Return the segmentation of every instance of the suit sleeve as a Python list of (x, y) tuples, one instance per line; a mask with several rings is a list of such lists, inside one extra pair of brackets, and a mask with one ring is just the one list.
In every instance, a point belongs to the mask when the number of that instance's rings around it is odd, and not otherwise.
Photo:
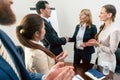
[(46, 31), (45, 38), (48, 40), (49, 44), (54, 45), (65, 45), (66, 43), (66, 41), (65, 37), (60, 37), (62, 38), (58, 37), (58, 36), (56, 32), (49, 29), (50, 28), (45, 28)]
[(96, 25), (93, 25), (92, 28), (92, 34), (93, 36), (91, 37), (95, 38), (95, 36), (97, 33), (97, 29)]
[(29, 72), (29, 74), (31, 78), (31, 80), (44, 80), (42, 79), (44, 75), (41, 73), (37, 73)]
[(78, 24), (75, 29), (75, 31), (72, 37), (69, 37), (69, 42), (75, 42), (76, 41), (76, 37), (78, 29), (79, 29)]

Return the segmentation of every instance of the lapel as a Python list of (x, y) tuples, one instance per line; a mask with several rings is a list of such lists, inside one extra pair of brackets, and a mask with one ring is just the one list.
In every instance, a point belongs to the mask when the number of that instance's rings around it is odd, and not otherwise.
[(83, 38), (83, 41), (86, 39), (88, 30), (87, 31), (87, 27), (86, 27)]
[[(83, 41), (86, 39), (88, 30), (87, 29), (86, 27), (83, 37)], [(77, 36), (79, 29), (80, 28), (79, 25), (77, 25), (76, 30), (75, 36), (76, 35)]]
[(1, 29), (0, 32), (0, 38), (2, 43), (5, 47), (8, 52), (14, 59), (20, 70), (21, 78), (25, 80), (29, 80), (30, 78), (30, 77), (26, 69), (21, 57), (20, 58), (20, 54), (19, 54), (15, 45), (6, 33), (4, 33)]
[(16, 46), (14, 44), (10, 38), (1, 30), (0, 31), (0, 38), (2, 43), (5, 47), (6, 49), (10, 54), (10, 55), (14, 56), (15, 59), (17, 56), (18, 59), (16, 60), (19, 60), (20, 64), (24, 65), (24, 64), (21, 59), (20, 56), (20, 54), (18, 54)]
[(91, 30), (93, 29), (89, 28), (86, 27), (85, 32), (83, 37), (83, 41), (87, 41), (85, 40), (89, 38), (93, 35), (91, 35)]
[(79, 30), (79, 25), (77, 25), (75, 33), (75, 39), (77, 35)]
[(44, 21), (47, 26), (52, 27), (51, 23), (49, 22), (43, 18)]
[(0, 67), (3, 72), (11, 78), (11, 80), (19, 80), (17, 76), (9, 64), (0, 56)]
[(57, 35), (57, 33), (49, 22), (44, 19), (43, 18), (45, 25), (45, 26), (48, 30), (56, 33)]

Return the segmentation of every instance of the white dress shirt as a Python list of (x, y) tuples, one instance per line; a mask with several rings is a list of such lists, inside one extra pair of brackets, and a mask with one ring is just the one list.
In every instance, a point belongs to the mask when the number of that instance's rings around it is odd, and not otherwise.
[(84, 47), (79, 46), (83, 43), (83, 39), (86, 28), (86, 24), (78, 26), (80, 27), (78, 33), (76, 37), (76, 48), (78, 49), (82, 49), (83, 51)]

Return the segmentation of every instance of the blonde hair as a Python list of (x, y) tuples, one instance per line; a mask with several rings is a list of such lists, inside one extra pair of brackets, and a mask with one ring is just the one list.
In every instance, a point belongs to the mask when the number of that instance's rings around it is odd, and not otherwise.
[(92, 15), (90, 10), (88, 9), (82, 9), (80, 13), (81, 14), (87, 15), (86, 16), (86, 26), (89, 28), (92, 23)]

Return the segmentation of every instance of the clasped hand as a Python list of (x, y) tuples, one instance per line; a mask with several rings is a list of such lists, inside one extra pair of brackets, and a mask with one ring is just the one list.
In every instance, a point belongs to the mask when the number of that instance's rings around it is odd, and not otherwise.
[(64, 61), (64, 60), (68, 55), (68, 54), (67, 50), (66, 50), (62, 52), (57, 56), (56, 57), (56, 62), (63, 61)]
[(92, 39), (88, 40), (88, 41), (81, 44), (82, 47), (93, 46), (99, 46), (99, 42), (98, 41), (94, 39)]

